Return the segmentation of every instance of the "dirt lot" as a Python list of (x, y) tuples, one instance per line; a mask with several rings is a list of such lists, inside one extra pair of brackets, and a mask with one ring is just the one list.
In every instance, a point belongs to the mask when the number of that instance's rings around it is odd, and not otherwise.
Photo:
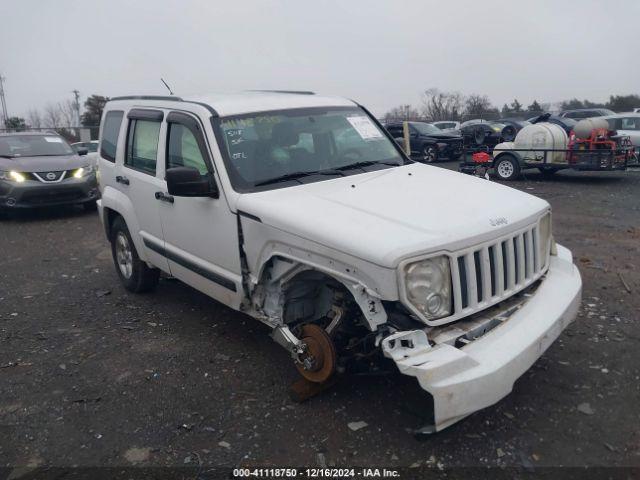
[[(105, 466), (146, 465), (164, 466), (317, 465), (324, 459), (328, 465), (436, 466), (640, 466), (640, 172), (602, 174), (561, 173), (547, 182), (535, 173), (511, 186), (547, 199), (553, 205), (555, 239), (572, 249), (584, 281), (584, 301), (579, 318), (517, 384), (510, 397), (419, 443), (409, 432), (427, 419), (425, 399), (411, 379), (395, 375), (346, 378), (331, 391), (302, 405), (290, 402), (287, 388), (298, 376), (286, 353), (267, 336), (267, 328), (249, 318), (234, 312), (176, 281), (164, 279), (155, 294), (135, 296), (120, 287), (97, 215), (73, 209), (26, 214), (0, 222), (0, 465)], [(366, 421), (367, 427), (353, 432), (347, 424), (356, 421)], [(450, 203), (464, 192), (451, 192)]]

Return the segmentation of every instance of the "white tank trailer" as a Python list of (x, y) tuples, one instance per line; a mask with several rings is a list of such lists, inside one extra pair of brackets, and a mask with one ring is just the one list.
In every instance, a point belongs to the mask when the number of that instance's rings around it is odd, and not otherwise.
[[(493, 154), (494, 158), (509, 150), (516, 149), (523, 160), (527, 162), (538, 163), (544, 162), (544, 150), (567, 150), (569, 139), (564, 129), (558, 125), (551, 123), (544, 122), (525, 126), (519, 131), (513, 142), (504, 142), (496, 145)], [(594, 129), (609, 129), (608, 122), (601, 118), (590, 118), (581, 120), (576, 124), (573, 130), (577, 138), (589, 138)], [(567, 164), (566, 152), (547, 152), (547, 162), (551, 164)]]

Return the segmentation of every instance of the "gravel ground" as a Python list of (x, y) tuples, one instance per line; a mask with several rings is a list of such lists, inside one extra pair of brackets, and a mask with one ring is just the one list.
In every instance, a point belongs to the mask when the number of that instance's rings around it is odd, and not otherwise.
[[(0, 466), (93, 466), (294, 465), (337, 465), (434, 466), (442, 468), (461, 466), (640, 466), (640, 235), (640, 171), (621, 173), (561, 173), (549, 181), (535, 174), (510, 186), (545, 198), (553, 205), (555, 238), (572, 250), (584, 280), (583, 306), (578, 319), (517, 383), (512, 394), (498, 403), (419, 443), (409, 432), (427, 419), (425, 397), (410, 378), (399, 375), (343, 378), (332, 390), (304, 404), (291, 403), (287, 387), (299, 378), (286, 353), (268, 337), (266, 327), (221, 305), (177, 281), (162, 279), (156, 294), (131, 295), (120, 286), (97, 215), (74, 209), (37, 211), (0, 221)], [(352, 432), (349, 422), (367, 422), (364, 428)], [(451, 192), (448, 202), (456, 202), (456, 192)]]

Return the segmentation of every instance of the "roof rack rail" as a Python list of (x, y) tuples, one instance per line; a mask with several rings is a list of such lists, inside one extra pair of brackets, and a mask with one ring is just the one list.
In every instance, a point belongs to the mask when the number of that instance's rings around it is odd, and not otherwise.
[(150, 95), (131, 95), (127, 96), (123, 96), (113, 97), (109, 99), (110, 101), (121, 100), (152, 100), (175, 101), (183, 101), (182, 97), (172, 96)]
[(315, 95), (315, 92), (311, 91), (286, 90), (282, 90), (260, 89), (256, 89), (254, 90), (248, 90), (246, 91), (253, 92), (275, 93), (289, 94), (310, 95)]

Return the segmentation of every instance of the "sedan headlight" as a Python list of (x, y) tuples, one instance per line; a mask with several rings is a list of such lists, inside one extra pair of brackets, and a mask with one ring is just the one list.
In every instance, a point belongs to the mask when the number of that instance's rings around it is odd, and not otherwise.
[(83, 167), (77, 169), (73, 171), (72, 176), (75, 178), (80, 178), (85, 177), (89, 175), (93, 172), (93, 167), (90, 165)]
[(0, 171), (0, 180), (5, 180), (20, 183), (24, 182), (26, 180), (26, 176), (23, 174), (19, 172), (13, 171)]
[(441, 256), (410, 263), (405, 268), (404, 275), (407, 300), (425, 317), (430, 320), (445, 317), (451, 314), (451, 276), (449, 258), (445, 256)]

